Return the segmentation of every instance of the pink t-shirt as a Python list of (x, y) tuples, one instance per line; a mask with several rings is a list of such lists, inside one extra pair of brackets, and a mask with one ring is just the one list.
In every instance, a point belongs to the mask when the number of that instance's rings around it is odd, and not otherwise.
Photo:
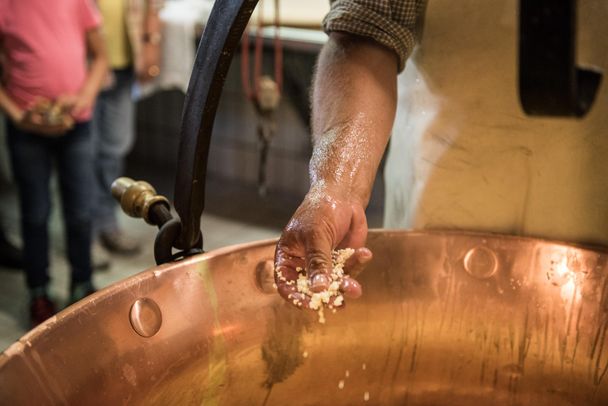
[[(101, 18), (94, 4), (89, 0), (0, 0), (0, 39), (5, 57), (3, 85), (10, 96), (22, 109), (27, 109), (37, 96), (53, 100), (61, 95), (77, 93), (83, 85), (87, 70), (87, 59), (86, 32), (100, 25)], [(82, 121), (90, 119), (92, 111), (87, 111), (75, 119)]]

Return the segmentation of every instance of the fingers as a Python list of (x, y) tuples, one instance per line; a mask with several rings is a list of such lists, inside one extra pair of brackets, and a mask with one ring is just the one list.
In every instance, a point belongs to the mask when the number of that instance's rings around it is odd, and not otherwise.
[(64, 116), (61, 124), (65, 130), (66, 131), (74, 127), (75, 122), (73, 118), (71, 116), (67, 115)]
[(77, 117), (81, 115), (81, 114), (89, 107), (82, 103), (77, 103), (69, 110), (70, 114), (74, 117)]
[(332, 261), (331, 254), (333, 247), (332, 248), (331, 236), (324, 233), (313, 231), (305, 242), (305, 249), (306, 267), (310, 283), (310, 290), (317, 293), (328, 289), (331, 282), (330, 274), (332, 267)]
[(37, 126), (41, 126), (44, 125), (44, 117), (42, 113), (35, 111), (28, 111), (25, 116), (24, 119), (26, 121)]
[(275, 282), (279, 285), (281, 284), (294, 285), (290, 282), (297, 281), (298, 277), (298, 273), (295, 268), (288, 266), (283, 265), (275, 267)]
[(59, 127), (63, 126), (65, 128), (64, 132), (71, 128), (73, 125), (73, 121), (72, 116), (77, 116), (76, 111), (80, 110), (78, 109), (79, 98), (74, 95), (60, 95), (55, 101), (52, 107), (48, 110), (47, 115), (48, 123)]
[(67, 114), (67, 109), (71, 108), (75, 99), (74, 96), (63, 95), (53, 102), (43, 98), (38, 98), (31, 104), (29, 109), (25, 113), (19, 125), (24, 130), (43, 135), (55, 136), (64, 134), (75, 125), (72, 117)]
[[(333, 264), (332, 253), (335, 248), (355, 248), (355, 254), (346, 262), (344, 270), (347, 276), (344, 280), (338, 279), (340, 294), (333, 287), (332, 300), (325, 296), (324, 305), (331, 307), (342, 307), (343, 296), (353, 298), (361, 296), (362, 289), (359, 283), (350, 276), (358, 274), (373, 257), (369, 249), (363, 248), (367, 235), (367, 223), (364, 210), (360, 204), (354, 203), (340, 195), (334, 196), (329, 195), (319, 196), (309, 193), (283, 231), (275, 255), (275, 278), (278, 291), (283, 298), (299, 307), (308, 306), (313, 296), (316, 301), (312, 304), (318, 307), (318, 293), (329, 291), (332, 281)], [(308, 279), (308, 285), (305, 293), (298, 292), (297, 282), (300, 275), (297, 268), (305, 268)]]
[(290, 250), (292, 249), (289, 243), (288, 235), (283, 235), (279, 242), (275, 254), (275, 269), (274, 276), (278, 292), (282, 298), (298, 307), (308, 306), (309, 300), (306, 296), (297, 291), (297, 282), (299, 274), (297, 268), (304, 268), (304, 260), (300, 257), (289, 255)]
[(28, 110), (34, 112), (44, 112), (49, 109), (52, 104), (52, 103), (49, 99), (42, 97), (38, 96), (28, 105)]
[(75, 99), (74, 103), (70, 110), (70, 114), (74, 117), (78, 117), (80, 115), (84, 112), (93, 108), (95, 101), (95, 97), (84, 94)]
[(359, 298), (362, 294), (362, 288), (358, 281), (354, 279), (364, 268), (369, 263), (373, 257), (372, 251), (365, 247), (361, 247), (356, 249), (354, 254), (346, 261), (345, 270), (348, 275), (345, 276), (341, 283), (340, 288), (346, 298), (353, 299)]
[(348, 276), (345, 276), (341, 283), (340, 288), (346, 298), (355, 299), (359, 298), (362, 294), (362, 288), (360, 284), (354, 279)]
[(310, 298), (297, 290), (297, 281), (299, 273), (296, 271), (297, 267), (281, 265), (275, 268), (275, 282), (277, 286), (278, 293), (287, 301), (298, 307), (308, 307), (310, 302)]
[(78, 117), (84, 112), (92, 108), (95, 100), (83, 95), (75, 99), (74, 103), (72, 105), (68, 110), (72, 117)]
[(62, 112), (69, 112), (77, 103), (77, 97), (73, 95), (60, 95), (55, 101), (55, 106)]
[(339, 244), (337, 248), (357, 248), (365, 245), (367, 238), (368, 227), (365, 212), (362, 206), (358, 205), (351, 205), (352, 216), (350, 222), (348, 232)]
[(278, 285), (277, 289), (282, 298), (288, 302), (299, 308), (309, 308), (310, 301), (310, 297), (304, 294), (297, 291), (297, 287), (294, 285), (280, 284), (282, 285)]
[(347, 260), (344, 267), (345, 271), (349, 276), (354, 277), (361, 273), (365, 267), (371, 260), (373, 256), (372, 252), (366, 247), (362, 247), (356, 249), (354, 254)]

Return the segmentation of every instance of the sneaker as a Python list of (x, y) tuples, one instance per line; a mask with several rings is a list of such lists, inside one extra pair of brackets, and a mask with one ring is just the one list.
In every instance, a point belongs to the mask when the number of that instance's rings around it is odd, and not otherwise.
[(70, 289), (70, 295), (68, 305), (74, 304), (75, 303), (96, 292), (96, 290), (91, 281), (88, 282), (78, 283)]
[(100, 271), (104, 271), (110, 269), (111, 261), (109, 255), (105, 249), (101, 245), (99, 241), (95, 241), (91, 247), (91, 265), (93, 270)]
[(30, 320), (32, 328), (35, 327), (54, 315), (56, 311), (54, 303), (45, 295), (34, 298), (30, 303)]
[(110, 252), (125, 255), (133, 255), (138, 253), (141, 247), (139, 241), (128, 236), (123, 232), (119, 230), (115, 230), (111, 231), (107, 231), (99, 233), (99, 238), (102, 245)]
[(0, 229), (0, 266), (15, 269), (23, 269), (23, 255), (22, 250), (13, 244), (6, 236), (4, 232)]

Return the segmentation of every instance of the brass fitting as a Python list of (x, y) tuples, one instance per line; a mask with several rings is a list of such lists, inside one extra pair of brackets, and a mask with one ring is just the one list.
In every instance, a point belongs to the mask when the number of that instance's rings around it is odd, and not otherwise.
[(158, 194), (152, 185), (144, 181), (136, 181), (127, 177), (122, 177), (115, 180), (112, 184), (111, 189), (113, 197), (119, 202), (122, 209), (127, 215), (137, 218), (143, 218), (148, 224), (155, 225), (150, 218), (150, 208), (154, 205), (159, 203), (165, 205), (168, 210), (171, 208), (167, 198)]

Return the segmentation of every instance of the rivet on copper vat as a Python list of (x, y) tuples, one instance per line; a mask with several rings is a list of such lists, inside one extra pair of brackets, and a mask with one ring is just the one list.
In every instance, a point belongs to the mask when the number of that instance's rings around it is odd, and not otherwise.
[(470, 275), (481, 279), (485, 279), (494, 275), (498, 268), (498, 260), (494, 252), (488, 248), (483, 246), (477, 246), (477, 247), (470, 249), (466, 254), (464, 258), (464, 268)]
[(129, 320), (134, 331), (142, 337), (151, 337), (157, 333), (161, 327), (162, 323), (162, 314), (159, 307), (152, 299), (146, 298), (141, 298), (134, 302), (129, 312)]

